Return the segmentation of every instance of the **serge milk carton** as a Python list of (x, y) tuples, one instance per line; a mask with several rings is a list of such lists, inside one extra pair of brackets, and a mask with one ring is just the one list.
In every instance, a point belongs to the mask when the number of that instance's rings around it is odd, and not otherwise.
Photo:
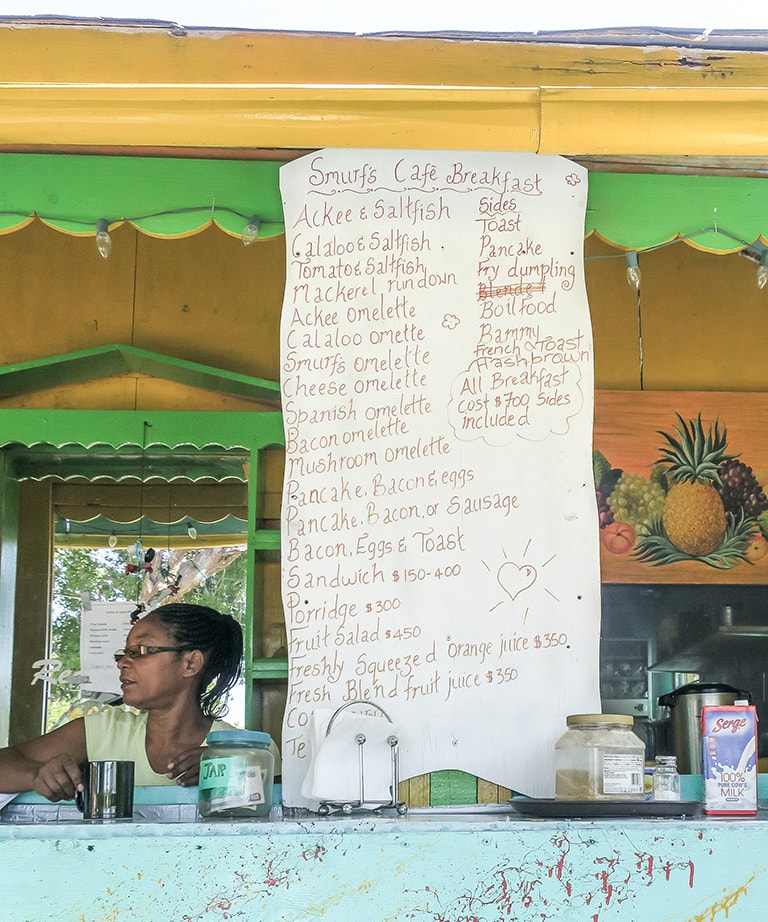
[(730, 706), (705, 706), (702, 710), (702, 738), (705, 811), (709, 814), (755, 814), (757, 810), (757, 722), (755, 706), (737, 704)]

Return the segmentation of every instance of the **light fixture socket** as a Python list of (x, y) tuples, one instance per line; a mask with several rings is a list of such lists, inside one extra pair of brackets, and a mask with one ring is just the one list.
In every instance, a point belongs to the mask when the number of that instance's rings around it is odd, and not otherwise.
[(756, 276), (756, 282), (758, 289), (763, 290), (768, 282), (768, 250), (762, 250)]
[(248, 221), (242, 232), (242, 242), (245, 247), (247, 247), (254, 243), (258, 239), (260, 224), (260, 218), (254, 214)]
[(108, 229), (108, 221), (102, 218), (97, 220), (96, 225), (96, 246), (98, 251), (102, 258), (106, 259), (110, 256), (112, 248), (112, 241)]
[(630, 251), (626, 253), (626, 276), (628, 284), (635, 290), (639, 290), (642, 277), (638, 262), (638, 253), (635, 251)]

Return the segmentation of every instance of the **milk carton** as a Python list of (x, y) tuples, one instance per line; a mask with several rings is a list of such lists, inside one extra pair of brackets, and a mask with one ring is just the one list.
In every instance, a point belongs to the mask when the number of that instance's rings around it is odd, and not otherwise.
[(745, 703), (728, 706), (705, 706), (702, 710), (702, 738), (705, 811), (709, 814), (755, 814), (757, 810), (757, 721), (755, 707)]

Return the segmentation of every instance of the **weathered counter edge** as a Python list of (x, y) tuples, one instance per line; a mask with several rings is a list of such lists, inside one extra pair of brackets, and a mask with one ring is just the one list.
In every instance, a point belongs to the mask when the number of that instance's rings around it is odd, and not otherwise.
[(736, 825), (760, 830), (768, 835), (768, 808), (754, 817), (699, 816), (695, 817), (645, 817), (586, 819), (559, 819), (523, 817), (513, 812), (489, 815), (458, 814), (410, 814), (403, 817), (306, 817), (276, 821), (226, 820), (187, 822), (157, 822), (141, 820), (109, 822), (71, 821), (40, 823), (0, 823), (0, 841), (11, 839), (95, 839), (149, 837), (251, 836), (258, 837), (274, 836), (403, 835), (433, 835), (439, 833), (472, 834), (510, 832), (521, 833), (528, 829), (541, 833), (548, 828), (553, 832), (593, 830), (661, 835), (682, 831), (689, 837), (693, 830), (706, 830), (709, 834), (715, 827)]

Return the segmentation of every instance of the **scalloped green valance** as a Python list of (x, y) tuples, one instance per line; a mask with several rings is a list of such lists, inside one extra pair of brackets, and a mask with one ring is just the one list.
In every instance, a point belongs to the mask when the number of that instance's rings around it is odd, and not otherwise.
[(47, 154), (0, 154), (0, 235), (20, 229), (35, 218), (60, 231), (74, 235), (96, 235), (96, 220), (105, 219), (111, 229), (126, 222), (148, 235), (162, 237), (183, 237), (196, 234), (213, 224), (232, 236), (240, 237), (251, 216), (259, 216), (259, 238), (272, 237), (284, 233), (282, 206), (278, 179), (280, 163), (273, 162), (115, 156)]
[[(145, 234), (161, 237), (185, 237), (199, 232), (213, 224), (232, 236), (239, 237), (252, 215), (260, 218), (259, 238), (272, 237), (284, 233), (278, 162), (116, 156), (0, 153), (0, 234), (16, 231), (36, 218), (62, 232), (77, 235), (95, 235), (97, 219), (106, 219), (111, 229), (126, 221)], [(645, 250), (680, 239), (699, 249), (716, 253), (735, 252), (757, 241), (768, 242), (768, 179), (743, 177), (591, 172), (584, 235), (594, 234), (617, 247), (629, 250)]]
[(701, 250), (716, 253), (736, 252), (757, 241), (768, 242), (768, 178), (650, 174), (590, 173), (585, 235), (595, 234), (607, 242), (627, 250), (645, 250), (679, 239)]

